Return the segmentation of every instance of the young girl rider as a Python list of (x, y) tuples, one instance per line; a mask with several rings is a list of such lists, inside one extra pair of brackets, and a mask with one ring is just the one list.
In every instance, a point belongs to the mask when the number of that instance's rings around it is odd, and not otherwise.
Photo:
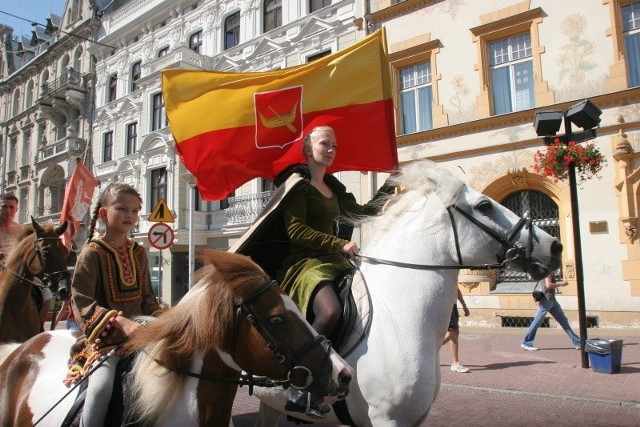
[[(89, 239), (83, 248), (76, 264), (72, 284), (72, 306), (75, 317), (81, 326), (93, 353), (104, 357), (109, 351), (129, 337), (140, 325), (131, 318), (141, 315), (158, 315), (162, 310), (152, 291), (148, 261), (146, 250), (127, 235), (137, 223), (142, 201), (138, 192), (131, 186), (124, 184), (111, 184), (102, 193), (95, 208), (89, 232)], [(86, 398), (80, 426), (103, 426), (112, 391), (115, 371), (120, 357), (116, 351), (89, 376)], [(92, 238), (98, 218), (104, 223), (105, 231), (100, 237)], [(98, 365), (94, 359), (86, 362), (90, 365)]]

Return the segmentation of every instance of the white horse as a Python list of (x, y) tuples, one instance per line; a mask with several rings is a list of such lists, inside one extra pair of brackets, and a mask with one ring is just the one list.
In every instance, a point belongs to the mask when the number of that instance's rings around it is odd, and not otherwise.
[[(345, 358), (356, 371), (346, 403), (353, 424), (359, 426), (417, 426), (424, 422), (439, 391), (440, 379), (439, 353), (457, 294), (458, 269), (497, 263), (504, 268), (525, 271), (535, 280), (541, 279), (559, 266), (562, 247), (559, 241), (489, 198), (468, 187), (449, 173), (429, 162), (420, 162), (405, 167), (396, 182), (407, 191), (395, 196), (383, 214), (367, 221), (374, 236), (363, 248), (359, 268), (368, 287), (372, 308), (371, 325), (359, 344)], [(281, 391), (272, 389), (256, 389), (261, 402), (257, 426), (273, 427), (284, 408), (285, 400)], [(333, 409), (322, 422), (335, 425), (342, 425)], [(306, 418), (298, 414), (291, 414), (302, 419)]]

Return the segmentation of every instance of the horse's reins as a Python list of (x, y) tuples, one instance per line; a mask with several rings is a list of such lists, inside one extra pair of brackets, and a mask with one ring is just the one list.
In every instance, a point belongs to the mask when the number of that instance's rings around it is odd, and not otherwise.
[[(499, 269), (504, 267), (508, 263), (517, 259), (524, 251), (527, 258), (530, 256), (532, 245), (532, 221), (525, 216), (520, 219), (506, 237), (499, 234), (460, 208), (456, 205), (447, 207), (454, 236), (454, 239), (458, 261), (458, 265), (434, 265), (409, 263), (378, 258), (358, 254), (354, 255), (372, 264), (378, 264), (389, 265), (397, 267), (421, 270), (436, 270), (441, 269), (458, 270), (462, 269), (485, 270)], [(462, 215), (488, 235), (503, 245), (505, 249), (503, 261), (491, 264), (467, 265), (463, 263), (458, 234), (453, 213), (454, 210)], [(519, 242), (512, 242), (519, 231), (525, 226), (530, 230), (527, 247), (523, 248)]]
[[(248, 304), (272, 287), (278, 283), (273, 279), (237, 306), (238, 312), (244, 314), (251, 325), (256, 329), (263, 339), (267, 347), (280, 363), (284, 364), (288, 368), (286, 380), (277, 380), (262, 376), (255, 376), (251, 373), (241, 374), (239, 379), (234, 379), (199, 373), (179, 369), (172, 367), (143, 351), (149, 357), (155, 362), (166, 369), (185, 376), (202, 380), (232, 384), (240, 386), (247, 385), (249, 388), (249, 394), (252, 395), (254, 386), (263, 387), (286, 387), (290, 386), (297, 389), (306, 389), (313, 381), (313, 374), (309, 368), (296, 365), (297, 361), (301, 358), (317, 345), (328, 341), (324, 336), (319, 335), (309, 342), (303, 345), (300, 349), (296, 350), (290, 360), (287, 359), (273, 342), (267, 330), (253, 313)], [(297, 370), (306, 371), (306, 380), (304, 385), (298, 386), (292, 383), (291, 378), (292, 373)], [(327, 351), (327, 359), (328, 361), (330, 344)]]

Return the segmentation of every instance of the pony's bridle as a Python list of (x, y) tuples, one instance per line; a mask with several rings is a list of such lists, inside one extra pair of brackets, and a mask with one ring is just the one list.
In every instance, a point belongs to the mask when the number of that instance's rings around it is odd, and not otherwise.
[[(514, 263), (522, 263), (529, 258), (533, 247), (533, 233), (532, 222), (528, 217), (528, 213), (523, 216), (506, 236), (501, 235), (456, 205), (451, 205), (446, 208), (449, 216), (454, 236), (454, 240), (458, 261), (458, 265), (432, 265), (408, 263), (381, 259), (358, 254), (356, 256), (372, 264), (382, 264), (405, 268), (424, 270), (451, 269), (456, 270), (464, 269), (483, 270), (500, 269), (505, 267)], [(502, 252), (496, 254), (497, 262), (492, 264), (467, 265), (463, 264), (458, 233), (454, 216), (454, 212), (457, 212), (479, 228), (485, 233), (502, 245)], [(529, 230), (528, 242), (526, 246), (519, 242), (515, 241), (515, 237), (524, 226)]]
[[(295, 351), (291, 358), (287, 359), (272, 339), (269, 329), (253, 312), (250, 307), (251, 302), (256, 300), (262, 294), (278, 283), (274, 279), (265, 284), (253, 294), (237, 305), (237, 313), (245, 316), (252, 327), (256, 329), (265, 342), (267, 347), (280, 363), (284, 364), (287, 368), (287, 378), (282, 381), (260, 376), (255, 376), (251, 373), (242, 374), (239, 379), (227, 378), (187, 371), (170, 367), (161, 361), (145, 352), (149, 356), (158, 364), (169, 370), (179, 374), (202, 380), (235, 384), (241, 386), (246, 384), (249, 388), (249, 394), (253, 393), (253, 386), (266, 387), (290, 387), (302, 390), (307, 388), (312, 384), (314, 379), (313, 372), (307, 367), (298, 365), (298, 361), (317, 345), (327, 345), (326, 360), (328, 364), (331, 346), (329, 341), (324, 336), (319, 335)], [(300, 385), (294, 384), (291, 378), (293, 373), (299, 370), (306, 374), (304, 383)]]
[[(267, 326), (254, 314), (249, 305), (254, 300), (267, 290), (277, 284), (276, 280), (271, 280), (255, 293), (246, 299), (238, 307), (239, 312), (243, 314), (264, 340), (267, 347), (280, 363), (284, 364), (287, 368), (287, 382), (292, 388), (301, 389), (306, 389), (313, 383), (313, 372), (308, 368), (304, 366), (298, 365), (299, 361), (316, 346), (325, 344), (327, 348), (326, 353), (326, 363), (328, 363), (331, 344), (323, 335), (318, 335), (313, 339), (305, 344), (294, 352), (290, 359), (285, 356), (274, 342)], [(296, 385), (291, 381), (291, 377), (294, 372), (300, 370), (306, 372), (306, 379), (303, 385)]]

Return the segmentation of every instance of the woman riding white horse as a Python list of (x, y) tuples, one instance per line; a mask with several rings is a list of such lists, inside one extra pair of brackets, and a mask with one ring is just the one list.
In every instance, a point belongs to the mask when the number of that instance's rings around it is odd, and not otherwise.
[[(346, 403), (350, 417), (340, 420), (333, 410), (323, 421), (330, 424), (351, 424), (361, 426), (416, 426), (425, 420), (436, 397), (440, 386), (439, 352), (456, 295), (458, 271), (462, 268), (504, 268), (525, 271), (537, 280), (559, 266), (562, 245), (554, 238), (489, 198), (469, 188), (451, 174), (429, 162), (420, 162), (405, 167), (395, 183), (407, 191), (393, 198), (390, 206), (382, 215), (367, 220), (373, 235), (362, 251), (359, 269), (369, 290), (373, 313), (368, 331), (346, 359), (356, 372)], [(258, 424), (265, 427), (277, 424), (277, 417), (284, 408), (284, 398), (279, 390), (256, 389), (256, 394), (262, 401)], [(256, 233), (262, 240), (268, 237), (267, 229), (278, 223), (266, 213), (247, 234)], [(259, 259), (250, 251), (257, 248), (247, 236), (235, 249)], [(275, 195), (268, 207), (277, 218), (277, 202), (287, 198), (285, 189)], [(269, 248), (276, 249), (278, 245), (270, 242)]]

